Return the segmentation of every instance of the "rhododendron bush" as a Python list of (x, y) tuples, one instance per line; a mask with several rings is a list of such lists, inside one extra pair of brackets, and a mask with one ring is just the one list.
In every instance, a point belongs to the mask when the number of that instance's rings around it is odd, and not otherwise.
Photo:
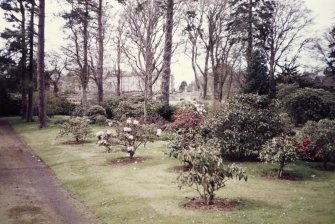
[[(204, 118), (202, 114), (194, 108), (190, 107), (181, 107), (175, 114), (173, 119), (174, 121), (168, 128), (174, 131), (174, 133), (169, 145), (170, 152), (169, 153), (170, 157), (174, 157), (176, 158), (185, 150), (189, 150), (195, 148), (201, 144), (202, 138), (201, 134), (202, 130), (201, 124), (204, 122)], [(184, 163), (191, 165), (189, 160), (185, 159)]]
[(202, 146), (189, 150), (183, 152), (184, 156), (188, 158), (192, 164), (192, 168), (190, 172), (182, 173), (177, 179), (179, 188), (190, 187), (196, 190), (207, 205), (212, 204), (215, 196), (215, 192), (224, 187), (227, 180), (236, 177), (240, 180), (243, 179), (247, 182), (247, 176), (245, 171), (239, 167), (234, 164), (229, 166), (225, 166), (221, 157), (219, 151)]
[(262, 146), (262, 150), (260, 151), (259, 158), (263, 161), (271, 163), (275, 163), (279, 164), (278, 175), (279, 179), (280, 177), (281, 179), (284, 167), (284, 166), (291, 162), (295, 161), (297, 158), (297, 144), (295, 140), (291, 137), (290, 137), (284, 136), (286, 137), (276, 137), (268, 141)]
[(318, 122), (312, 121), (308, 121), (304, 127), (302, 129), (300, 133), (300, 137), (303, 139), (307, 139), (312, 140), (318, 150), (317, 154), (317, 158), (319, 158), (323, 160), (324, 164), (324, 168), (327, 169), (327, 163), (330, 161), (334, 161), (335, 159), (335, 120), (323, 119)]
[(67, 135), (72, 135), (75, 140), (77, 143), (81, 142), (92, 132), (86, 117), (71, 117), (71, 118), (62, 122), (60, 131), (58, 137), (61, 137)]
[(102, 131), (97, 133), (96, 135), (98, 139), (98, 144), (106, 148), (107, 152), (111, 152), (119, 149), (129, 154), (130, 158), (132, 159), (139, 147), (143, 145), (145, 146), (147, 142), (152, 142), (156, 140), (162, 133), (161, 129), (158, 129), (151, 125), (146, 125), (140, 124), (139, 120), (129, 118), (124, 122), (119, 123), (115, 122), (111, 124), (115, 129), (115, 132), (109, 131)]

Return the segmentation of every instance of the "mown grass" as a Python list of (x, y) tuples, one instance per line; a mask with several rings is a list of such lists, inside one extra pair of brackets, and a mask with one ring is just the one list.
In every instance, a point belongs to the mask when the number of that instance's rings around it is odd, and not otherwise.
[[(136, 156), (148, 156), (152, 158), (141, 163), (120, 167), (111, 166), (110, 161), (115, 158), (125, 156), (124, 152), (106, 154), (103, 148), (97, 145), (94, 136), (90, 137), (90, 143), (79, 145), (71, 145), (61, 144), (69, 139), (56, 139), (59, 129), (50, 122), (48, 128), (42, 130), (38, 129), (36, 124), (27, 124), (15, 118), (11, 122), (16, 131), (33, 150), (55, 173), (65, 188), (84, 203), (103, 223), (166, 223), (170, 224), (193, 223), (236, 223), (315, 223), (330, 224), (335, 223), (335, 172), (323, 171), (312, 168), (309, 163), (301, 162), (286, 167), (286, 171), (301, 177), (299, 181), (277, 180), (269, 180), (261, 176), (265, 172), (275, 170), (276, 166), (270, 164), (252, 163), (246, 163), (240, 164), (247, 169), (249, 178), (248, 182), (233, 180), (227, 182), (227, 186), (218, 192), (216, 196), (239, 201), (241, 205), (240, 209), (235, 211), (189, 210), (185, 209), (181, 206), (190, 198), (197, 197), (197, 193), (190, 189), (179, 190), (176, 183), (178, 174), (168, 169), (179, 164), (177, 160), (168, 157), (164, 154), (167, 142), (155, 142), (139, 150)], [(94, 125), (94, 131), (105, 129)]]

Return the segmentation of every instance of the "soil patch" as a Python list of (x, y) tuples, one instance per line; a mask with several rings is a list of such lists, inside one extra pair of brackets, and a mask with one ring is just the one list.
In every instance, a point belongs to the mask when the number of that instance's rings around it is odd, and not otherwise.
[(151, 157), (133, 157), (133, 159), (132, 159), (129, 157), (121, 157), (111, 160), (111, 165), (114, 166), (126, 166), (126, 165), (142, 163), (147, 160), (151, 159)]
[(202, 198), (193, 198), (185, 204), (182, 206), (185, 208), (195, 210), (212, 210), (227, 211), (231, 211), (236, 210), (240, 208), (240, 203), (230, 200), (222, 198), (215, 198), (213, 204), (209, 205), (206, 204)]
[(187, 172), (191, 171), (192, 167), (188, 165), (178, 165), (176, 166), (175, 166), (168, 168), (168, 171), (173, 172)]
[(67, 145), (80, 145), (90, 143), (92, 142), (88, 140), (83, 140), (78, 142), (76, 141), (69, 141), (63, 142), (60, 144)]
[(266, 179), (273, 180), (277, 180), (277, 179), (281, 180), (298, 181), (302, 179), (301, 177), (291, 174), (285, 173), (282, 174), (282, 177), (279, 178), (277, 172), (267, 172), (262, 175), (262, 177), (265, 177)]

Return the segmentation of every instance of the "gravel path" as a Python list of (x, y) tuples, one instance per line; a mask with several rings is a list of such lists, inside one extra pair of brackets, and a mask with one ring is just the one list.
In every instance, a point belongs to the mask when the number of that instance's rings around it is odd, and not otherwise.
[(67, 193), (58, 182), (52, 171), (35, 156), (32, 152), (15, 133), (14, 131), (6, 120), (0, 119), (0, 224), (36, 224), (40, 223), (47, 224), (92, 224), (98, 222), (84, 205)]

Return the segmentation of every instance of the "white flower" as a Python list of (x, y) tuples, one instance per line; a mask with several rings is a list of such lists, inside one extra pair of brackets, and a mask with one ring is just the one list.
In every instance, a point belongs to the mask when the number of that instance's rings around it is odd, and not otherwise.
[(135, 119), (133, 122), (134, 125), (138, 125), (139, 123), (139, 121)]
[(96, 137), (100, 137), (105, 133), (102, 131), (100, 131), (96, 133)]
[(113, 124), (113, 122), (111, 120), (109, 123), (108, 121), (108, 126), (110, 126), (110, 128)]
[(127, 124), (131, 124), (132, 122), (131, 118), (128, 118), (126, 121)]
[(129, 140), (133, 140), (134, 138), (134, 136), (132, 135), (127, 135), (127, 137)]
[(133, 130), (129, 127), (125, 127), (123, 128), (124, 132), (131, 132)]
[(134, 152), (135, 150), (136, 149), (132, 146), (128, 146), (127, 148), (127, 152)]
[(113, 133), (111, 131), (107, 131), (106, 133), (107, 135), (111, 135)]
[(162, 130), (161, 129), (157, 129), (156, 135), (159, 136), (161, 136), (162, 132)]

